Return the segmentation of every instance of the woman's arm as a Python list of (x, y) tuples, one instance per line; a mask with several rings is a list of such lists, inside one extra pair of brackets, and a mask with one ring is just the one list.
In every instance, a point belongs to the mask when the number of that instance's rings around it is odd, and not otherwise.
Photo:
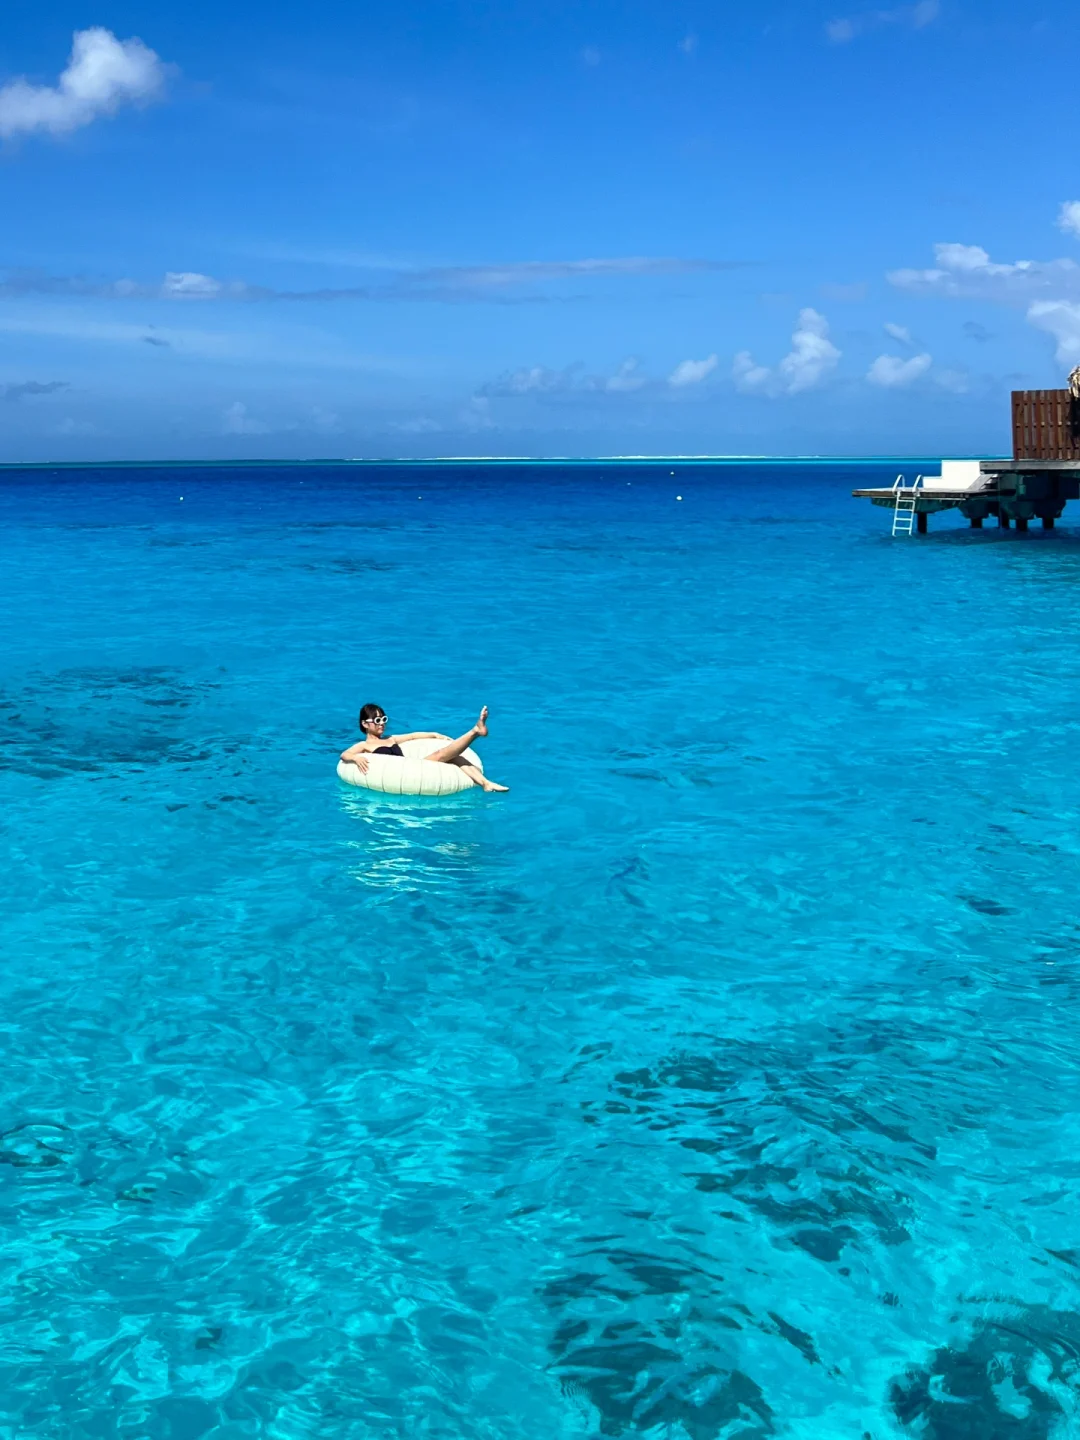
[(366, 772), (369, 763), (366, 742), (350, 747), (341, 753), (340, 759), (344, 762), (356, 764), (362, 773)]

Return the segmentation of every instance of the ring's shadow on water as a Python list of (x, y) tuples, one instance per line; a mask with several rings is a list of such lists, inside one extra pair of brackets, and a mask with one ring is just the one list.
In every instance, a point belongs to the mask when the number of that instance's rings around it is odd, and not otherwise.
[(358, 882), (375, 890), (398, 892), (446, 888), (475, 873), (480, 846), (475, 838), (476, 804), (480, 790), (439, 797), (388, 795), (356, 787), (342, 788), (339, 805), (347, 819), (362, 826), (360, 833), (344, 840), (349, 856), (348, 870)]

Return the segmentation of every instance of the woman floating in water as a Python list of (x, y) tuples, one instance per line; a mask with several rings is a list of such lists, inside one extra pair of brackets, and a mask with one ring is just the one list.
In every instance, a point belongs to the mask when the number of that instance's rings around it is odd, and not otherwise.
[(413, 732), (388, 736), (384, 733), (389, 719), (381, 706), (369, 703), (360, 708), (359, 725), (367, 738), (342, 752), (341, 761), (357, 765), (362, 774), (367, 772), (369, 755), (374, 754), (402, 757), (401, 742), (427, 740), (447, 742), (423, 758), (428, 761), (455, 765), (477, 785), (489, 792), (507, 792), (509, 787), (492, 782), (475, 766), (461, 758), (474, 741), (487, 735), (488, 708), (483, 706), (476, 724), (468, 732), (454, 740), (438, 732)]

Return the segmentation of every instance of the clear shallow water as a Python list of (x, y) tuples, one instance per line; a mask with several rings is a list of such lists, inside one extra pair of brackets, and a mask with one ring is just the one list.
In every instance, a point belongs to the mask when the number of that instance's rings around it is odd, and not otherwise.
[[(14, 1437), (599, 1437), (1056, 1437), (1080, 1434), (1080, 1015), (1080, 531), (973, 534), (942, 520), (926, 540), (891, 541), (887, 514), (846, 498), (891, 466), (611, 466), (12, 472), (0, 475), (4, 645), (0, 692), (3, 960), (0, 970), (0, 1426)], [(411, 803), (344, 789), (332, 768), (365, 699), (384, 703), (398, 728), (462, 728), (489, 702), (488, 771), (513, 793)]]

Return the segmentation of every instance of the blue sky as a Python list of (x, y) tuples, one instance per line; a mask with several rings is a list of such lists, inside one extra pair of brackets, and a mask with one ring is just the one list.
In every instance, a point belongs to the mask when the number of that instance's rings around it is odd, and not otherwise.
[(1008, 448), (1008, 390), (1060, 384), (1080, 355), (1080, 170), (1075, 100), (1080, 34), (1065, 0), (928, 0), (882, 8), (837, 4), (471, 0), (460, 3), (118, 4), (56, 2), (42, 15), (20, 6), (0, 33), (0, 460), (492, 454), (747, 453), (1001, 453)]

